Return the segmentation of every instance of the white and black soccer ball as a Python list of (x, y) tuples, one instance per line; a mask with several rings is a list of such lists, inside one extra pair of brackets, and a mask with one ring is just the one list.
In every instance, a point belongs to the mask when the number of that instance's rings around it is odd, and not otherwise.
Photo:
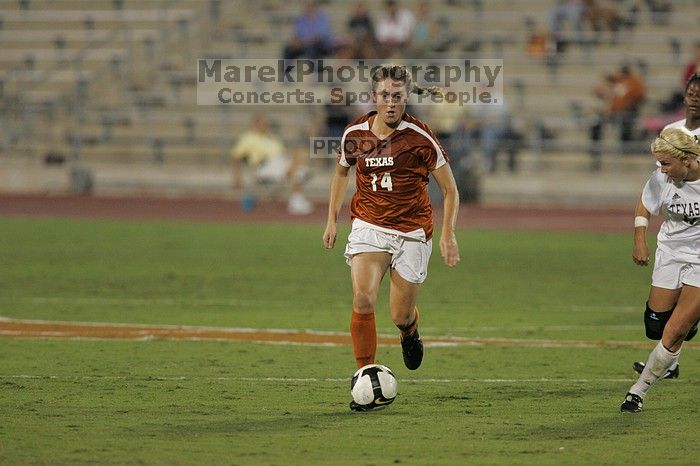
[(398, 390), (397, 380), (391, 370), (387, 366), (376, 364), (370, 364), (362, 367), (354, 374), (351, 380), (351, 393), (354, 401), (358, 404), (367, 407), (376, 407), (391, 404), (397, 396)]

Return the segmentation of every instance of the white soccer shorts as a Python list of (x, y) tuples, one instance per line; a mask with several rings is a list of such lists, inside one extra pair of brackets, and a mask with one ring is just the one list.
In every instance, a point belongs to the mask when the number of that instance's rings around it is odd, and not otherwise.
[(412, 283), (419, 284), (423, 283), (427, 276), (428, 265), (432, 249), (432, 240), (424, 241), (409, 238), (396, 234), (392, 234), (364, 226), (359, 226), (354, 221), (345, 251), (346, 263), (351, 266), (352, 259), (354, 255), (366, 252), (387, 252), (391, 254), (391, 268), (397, 271), (401, 277)]
[(655, 262), (652, 277), (652, 285), (656, 287), (667, 289), (679, 289), (685, 284), (696, 287), (700, 287), (700, 265), (674, 259), (672, 255), (657, 248), (655, 255)]

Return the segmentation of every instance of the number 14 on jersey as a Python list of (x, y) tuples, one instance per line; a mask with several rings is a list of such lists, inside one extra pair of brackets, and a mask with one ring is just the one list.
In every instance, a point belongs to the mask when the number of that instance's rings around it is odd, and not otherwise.
[[(392, 191), (393, 185), (392, 186), (391, 174), (388, 172), (384, 172), (381, 178), (380, 186), (388, 191)], [(378, 177), (375, 173), (371, 173), (371, 183), (373, 191), (377, 191), (377, 185)]]

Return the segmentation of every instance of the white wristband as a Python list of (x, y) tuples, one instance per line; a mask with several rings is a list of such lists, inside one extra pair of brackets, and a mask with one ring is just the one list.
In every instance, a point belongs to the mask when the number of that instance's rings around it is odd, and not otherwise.
[(643, 227), (645, 228), (648, 227), (649, 221), (646, 217), (642, 216), (636, 216), (634, 220), (634, 228)]

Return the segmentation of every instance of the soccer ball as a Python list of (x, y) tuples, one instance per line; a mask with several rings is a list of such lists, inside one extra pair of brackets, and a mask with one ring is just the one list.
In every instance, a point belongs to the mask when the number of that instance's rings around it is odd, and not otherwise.
[(362, 367), (354, 374), (351, 380), (351, 393), (354, 401), (358, 404), (366, 407), (373, 408), (385, 405), (391, 404), (397, 396), (398, 385), (395, 377), (391, 370), (385, 366), (377, 364), (370, 364)]

